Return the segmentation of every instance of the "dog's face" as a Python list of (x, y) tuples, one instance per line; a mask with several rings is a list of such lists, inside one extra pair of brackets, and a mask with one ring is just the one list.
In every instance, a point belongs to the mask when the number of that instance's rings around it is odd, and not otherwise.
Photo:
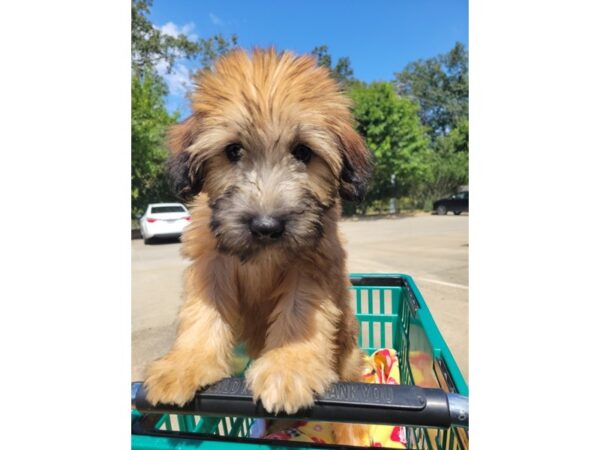
[(240, 257), (243, 261), (253, 258), (266, 249), (296, 252), (315, 245), (323, 233), (324, 214), (337, 203), (339, 197), (357, 201), (364, 194), (370, 169), (370, 153), (352, 126), (349, 102), (339, 91), (338, 86), (325, 69), (316, 66), (312, 57), (297, 57), (289, 53), (277, 54), (272, 50), (256, 50), (251, 56), (238, 49), (219, 60), (213, 71), (202, 72), (196, 81), (196, 89), (192, 96), (192, 116), (172, 128), (170, 138), (172, 155), (171, 170), (178, 195), (188, 200), (201, 191), (208, 195), (212, 212), (211, 228), (220, 251)]

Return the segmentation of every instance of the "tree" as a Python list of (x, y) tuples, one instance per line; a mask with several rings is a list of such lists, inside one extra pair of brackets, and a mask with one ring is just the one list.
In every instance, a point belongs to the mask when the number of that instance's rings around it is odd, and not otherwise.
[(451, 193), (458, 187), (468, 183), (468, 52), (461, 43), (457, 43), (449, 52), (430, 59), (416, 61), (408, 64), (402, 72), (395, 74), (397, 88), (400, 95), (419, 104), (419, 114), (431, 138), (431, 178), (424, 190), (425, 196), (432, 199)]
[(209, 68), (217, 58), (229, 52), (232, 48), (237, 46), (238, 41), (237, 37), (234, 33), (228, 41), (227, 39), (219, 33), (211, 38), (204, 39), (200, 39), (200, 52), (201, 56), (200, 60), (202, 68)]
[(334, 67), (332, 64), (332, 59), (330, 54), (326, 45), (322, 45), (314, 48), (311, 53), (316, 59), (318, 65), (325, 67), (330, 70), (332, 75), (343, 87), (347, 87), (348, 84), (355, 80), (353, 76), (353, 70), (351, 67), (350, 59), (347, 57), (340, 57)]
[(168, 187), (165, 166), (168, 153), (164, 144), (165, 133), (168, 126), (176, 122), (177, 117), (168, 113), (165, 106), (164, 99), (167, 89), (163, 80), (153, 72), (149, 72), (142, 78), (132, 76), (132, 111), (131, 134), (131, 173), (132, 217), (142, 213), (148, 203), (175, 200)]
[(153, 25), (147, 16), (152, 5), (152, 0), (132, 0), (132, 42), (131, 46), (132, 54), (132, 69), (135, 75), (140, 76), (149, 71), (153, 72), (160, 61), (165, 61), (170, 71), (176, 59), (183, 57), (192, 58), (200, 52), (200, 44), (189, 39), (184, 34), (174, 37), (163, 33)]
[[(431, 178), (430, 168), (431, 152), (428, 146), (429, 142), (425, 129), (420, 122), (417, 105), (407, 99), (397, 95), (392, 84), (385, 82), (376, 82), (369, 84), (355, 84), (349, 93), (354, 103), (353, 111), (357, 130), (365, 139), (367, 145), (374, 155), (375, 161), (372, 181), (367, 196), (367, 202), (406, 195), (416, 195), (425, 181)], [(392, 175), (396, 177), (392, 183)]]
[(431, 137), (435, 139), (438, 135), (446, 135), (464, 118), (468, 118), (468, 54), (463, 44), (457, 43), (448, 53), (424, 60), (418, 60), (407, 65), (403, 71), (395, 74), (397, 88), (400, 95), (415, 100), (420, 106), (419, 114), (423, 123), (427, 126)]
[(324, 45), (320, 45), (322, 46), (315, 47), (311, 52), (312, 55), (315, 56), (318, 65), (325, 67), (331, 70), (331, 56), (328, 51), (328, 46)]
[(166, 62), (169, 71), (178, 58), (193, 59), (200, 56), (200, 63), (203, 68), (210, 66), (215, 59), (237, 45), (238, 40), (235, 34), (228, 39), (220, 34), (207, 38), (201, 38), (196, 41), (191, 40), (184, 34), (180, 34), (176, 37), (163, 33), (151, 23), (148, 17), (153, 0), (132, 0), (132, 69), (138, 76), (149, 70), (153, 71), (160, 61)]
[(195, 41), (182, 34), (176, 37), (165, 34), (152, 24), (148, 17), (153, 0), (132, 0), (132, 93), (131, 170), (132, 218), (142, 213), (148, 203), (175, 199), (168, 186), (165, 164), (168, 154), (165, 144), (165, 136), (168, 126), (176, 122), (178, 116), (167, 111), (164, 98), (168, 93), (167, 85), (157, 72), (156, 65), (164, 61), (167, 65), (167, 72), (181, 58), (192, 59), (198, 57), (202, 68), (210, 66), (215, 58), (227, 52), (233, 46), (237, 45), (237, 38), (233, 35), (229, 41), (221, 35)]
[(432, 198), (437, 198), (455, 192), (458, 187), (464, 185), (468, 184), (468, 160), (469, 156), (468, 149), (468, 122), (466, 118), (459, 122), (455, 128), (446, 136), (441, 136), (436, 139), (434, 149), (432, 163), (432, 177), (431, 181), (428, 185), (428, 196)]

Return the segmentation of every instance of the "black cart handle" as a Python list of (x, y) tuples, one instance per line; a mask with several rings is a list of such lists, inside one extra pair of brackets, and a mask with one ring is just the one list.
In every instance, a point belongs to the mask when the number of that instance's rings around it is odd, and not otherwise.
[(147, 400), (144, 385), (140, 382), (132, 382), (132, 408), (144, 413), (195, 414), (209, 416), (230, 416), (276, 418), (289, 418), (306, 420), (346, 422), (434, 427), (445, 428), (452, 426), (468, 427), (468, 397), (456, 394), (449, 394), (440, 389), (423, 388), (410, 385), (396, 385), (341, 382), (335, 383), (321, 396), (316, 397), (314, 407), (289, 415), (281, 413), (277, 415), (266, 411), (260, 402), (254, 403), (251, 391), (247, 387), (244, 378), (235, 377), (224, 379), (196, 393), (194, 398), (183, 406), (168, 404), (151, 405)]

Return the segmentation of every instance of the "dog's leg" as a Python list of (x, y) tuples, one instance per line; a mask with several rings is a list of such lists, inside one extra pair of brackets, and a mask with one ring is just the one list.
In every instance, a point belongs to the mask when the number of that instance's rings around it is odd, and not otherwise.
[[(236, 299), (224, 298), (232, 295), (231, 290), (224, 289), (207, 273), (199, 273), (192, 266), (186, 274), (186, 300), (181, 311), (177, 338), (170, 352), (150, 366), (145, 384), (148, 399), (152, 404), (161, 403), (173, 403), (182, 405), (193, 398), (195, 391), (199, 388), (213, 383), (231, 374), (231, 364), (234, 342), (234, 334), (231, 326), (232, 320), (226, 320), (227, 311), (220, 309), (218, 304), (235, 304)], [(220, 300), (213, 297), (219, 295)]]
[(314, 403), (314, 395), (323, 393), (328, 386), (339, 378), (334, 368), (335, 332), (341, 311), (337, 308), (327, 292), (317, 286), (307, 278), (294, 274), (285, 283), (284, 293), (279, 300), (271, 316), (264, 349), (261, 355), (246, 372), (246, 378), (256, 400), (260, 399), (266, 411), (293, 413), (302, 408), (309, 407)]

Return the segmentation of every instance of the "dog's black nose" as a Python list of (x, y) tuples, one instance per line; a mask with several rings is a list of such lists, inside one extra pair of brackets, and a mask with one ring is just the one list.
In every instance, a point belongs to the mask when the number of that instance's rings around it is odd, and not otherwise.
[(284, 222), (281, 220), (270, 216), (266, 216), (262, 215), (253, 218), (250, 224), (250, 229), (253, 234), (259, 237), (264, 238), (270, 238), (274, 239), (278, 238), (283, 234), (284, 228)]

